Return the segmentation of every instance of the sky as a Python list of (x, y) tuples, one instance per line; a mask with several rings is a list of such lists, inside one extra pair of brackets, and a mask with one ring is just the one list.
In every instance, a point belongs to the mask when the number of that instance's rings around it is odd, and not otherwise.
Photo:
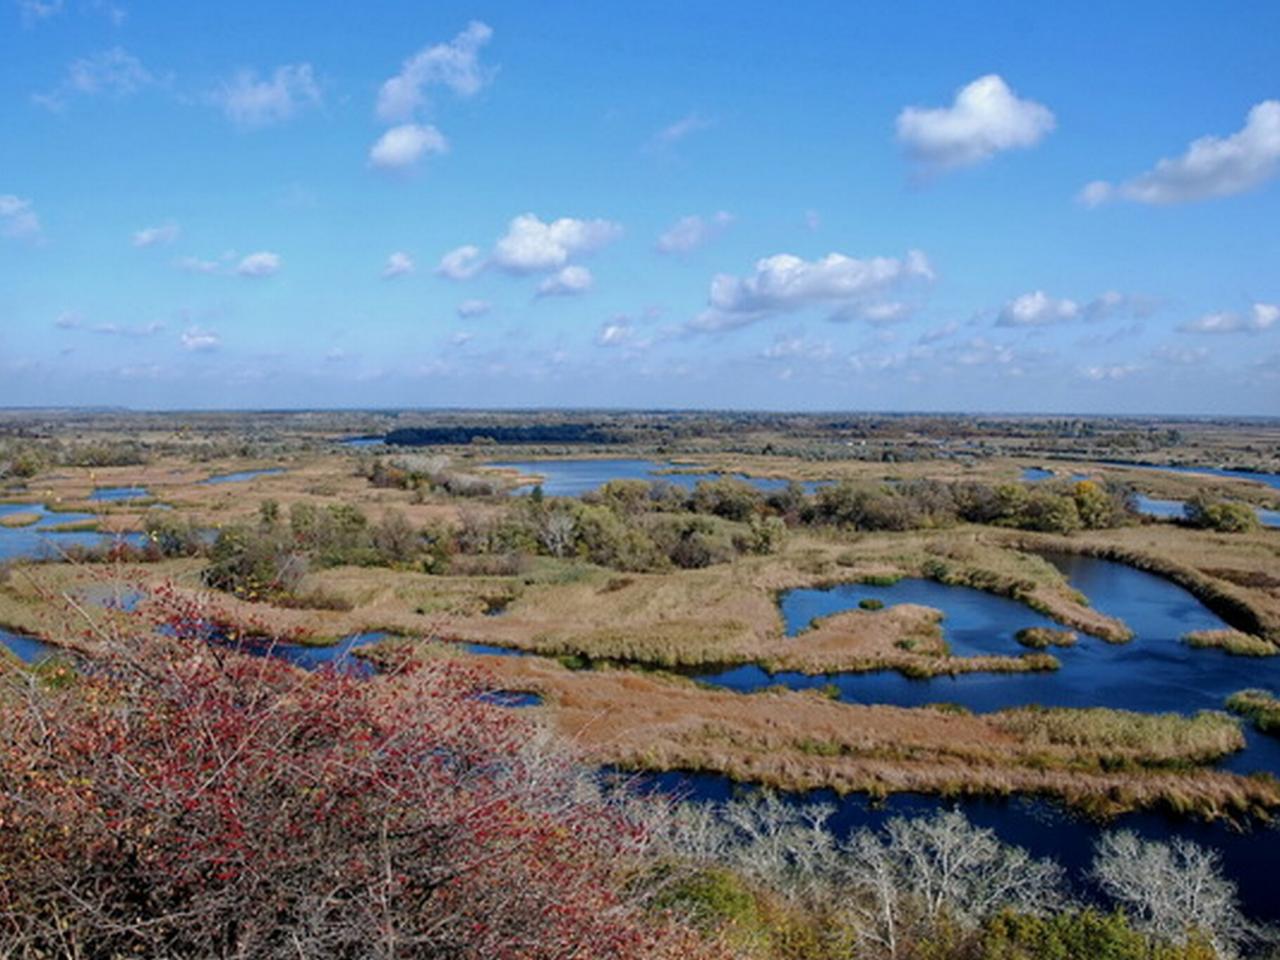
[(0, 406), (105, 405), (145, 408), (602, 407), (1280, 415), (1280, 5), (1273, 2), (1066, 4), (564, 2), (166, 2), (138, 0), (0, 0)]

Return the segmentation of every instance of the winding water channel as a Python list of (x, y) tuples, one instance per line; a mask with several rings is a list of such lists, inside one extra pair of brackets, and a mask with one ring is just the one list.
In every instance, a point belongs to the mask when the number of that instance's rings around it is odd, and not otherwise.
[[(947, 702), (982, 712), (1029, 704), (1071, 707), (1101, 706), (1149, 712), (1189, 712), (1221, 708), (1226, 697), (1242, 688), (1263, 687), (1280, 692), (1280, 657), (1263, 659), (1233, 657), (1215, 649), (1192, 649), (1180, 639), (1189, 631), (1225, 628), (1223, 621), (1184, 589), (1160, 577), (1108, 561), (1072, 555), (1048, 557), (1096, 609), (1121, 619), (1136, 633), (1131, 643), (1113, 644), (1082, 634), (1077, 646), (1051, 650), (1063, 666), (1056, 672), (1019, 674), (972, 674), (915, 681), (892, 671), (807, 676), (795, 673), (770, 674), (755, 665), (700, 674), (702, 682), (747, 693), (776, 683), (799, 689), (835, 685), (842, 701), (910, 706)], [(825, 589), (792, 590), (780, 598), (780, 611), (790, 643), (802, 644), (812, 619), (856, 608), (861, 600), (924, 604), (944, 612), (943, 632), (954, 654), (1022, 653), (1013, 635), (1023, 627), (1055, 625), (1028, 607), (1004, 597), (908, 578), (890, 586), (847, 584)], [(1053, 802), (1026, 798), (949, 800), (917, 795), (898, 795), (876, 804), (859, 795), (841, 798), (822, 792), (796, 799), (832, 801), (838, 808), (833, 824), (839, 832), (877, 825), (892, 815), (927, 813), (942, 806), (961, 808), (974, 821), (1041, 856), (1052, 856), (1068, 868), (1082, 892), (1093, 841), (1104, 827), (1073, 815)], [(1109, 826), (1133, 829), (1150, 838), (1182, 836), (1219, 850), (1227, 873), (1238, 883), (1245, 908), (1256, 917), (1280, 919), (1280, 885), (1274, 884), (1273, 866), (1280, 861), (1280, 829), (1260, 824), (1246, 830), (1153, 813), (1127, 814)], [(52, 533), (48, 527), (94, 519), (89, 514), (53, 514), (39, 506), (1, 505), (0, 514), (31, 513), (39, 519), (28, 527), (0, 528), (0, 559), (52, 555), (63, 545), (96, 545), (109, 537), (95, 533)], [(328, 665), (365, 676), (374, 669), (354, 651), (385, 636), (366, 632), (326, 647), (282, 644), (249, 652), (280, 656), (308, 670)], [(552, 476), (545, 463), (509, 465), (548, 476), (543, 488), (553, 496), (582, 492), (618, 475), (616, 461), (581, 461)], [(1280, 775), (1280, 740), (1263, 736), (1246, 726), (1247, 749), (1222, 761), (1222, 768), (1241, 773), (1264, 771)], [(736, 787), (717, 775), (667, 774), (646, 779), (654, 788), (681, 793), (696, 801), (725, 799)], [(39, 641), (0, 630), (0, 642), (28, 661), (50, 650)], [(530, 706), (538, 701), (519, 692), (495, 691), (486, 696), (507, 707)], [(654, 461), (627, 461), (642, 478), (650, 479)], [(507, 648), (474, 646), (472, 653), (516, 654)], [(691, 486), (698, 476), (671, 475), (672, 481)]]

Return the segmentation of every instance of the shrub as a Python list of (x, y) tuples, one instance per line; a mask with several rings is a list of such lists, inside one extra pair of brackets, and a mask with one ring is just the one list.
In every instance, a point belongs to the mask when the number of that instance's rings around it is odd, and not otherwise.
[(623, 885), (647, 847), (647, 832), (599, 793), (566, 758), (538, 748), (530, 722), (474, 696), (488, 681), (447, 663), (405, 667), (393, 677), (367, 682), (337, 675), (306, 675), (281, 663), (227, 652), (216, 658), (185, 627), (209, 622), (203, 610), (177, 611), (167, 623), (178, 635), (168, 642), (152, 639), (153, 625), (104, 654), (99, 668), (62, 685), (31, 681), (15, 670), (0, 677), (0, 954), (7, 956), (321, 957), (606, 958), (699, 956), (697, 943), (643, 919), (643, 892)]
[(1196, 527), (1228, 533), (1250, 532), (1259, 528), (1260, 524), (1256, 513), (1250, 505), (1233, 501), (1215, 500), (1202, 493), (1194, 496), (1185, 503), (1184, 512), (1187, 522)]

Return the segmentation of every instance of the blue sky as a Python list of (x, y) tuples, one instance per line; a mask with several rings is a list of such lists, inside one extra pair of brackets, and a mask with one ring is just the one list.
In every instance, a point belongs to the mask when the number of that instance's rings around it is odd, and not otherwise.
[(0, 0), (0, 405), (113, 404), (142, 407), (619, 406), (1278, 414), (1280, 399), (1280, 5), (1269, 3), (984, 4), (686, 3), (166, 3), (131, 0)]

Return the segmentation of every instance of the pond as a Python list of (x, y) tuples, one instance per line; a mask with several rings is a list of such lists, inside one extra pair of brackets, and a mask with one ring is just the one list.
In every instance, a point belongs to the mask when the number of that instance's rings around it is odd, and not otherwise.
[(284, 468), (261, 469), (241, 471), (211, 476), (199, 482), (203, 485), (215, 485), (242, 482), (263, 476), (277, 475), (286, 472)]
[(16, 633), (0, 628), (0, 645), (6, 648), (20, 659), (23, 663), (35, 663), (47, 657), (54, 656), (57, 652), (56, 648), (33, 637)]
[[(752, 477), (741, 474), (724, 474), (712, 472), (670, 473), (664, 471), (692, 469), (675, 463), (643, 459), (558, 459), (516, 462), (493, 462), (486, 466), (516, 470), (525, 475), (535, 475), (543, 478), (541, 485), (545, 494), (551, 496), (575, 497), (595, 490), (612, 480), (643, 480), (651, 482), (666, 482), (691, 491), (700, 481), (732, 476), (746, 481), (758, 490), (767, 493), (786, 489), (789, 481), (783, 479)], [(809, 494), (821, 486), (822, 482), (809, 481), (801, 484)], [(511, 491), (515, 495), (522, 495), (531, 491), (537, 484), (528, 484)]]
[(0, 504), (0, 516), (30, 515), (36, 518), (35, 523), (11, 528), (0, 523), (0, 562), (8, 560), (39, 560), (61, 558), (71, 548), (90, 549), (119, 542), (141, 547), (146, 538), (139, 533), (114, 534), (91, 531), (57, 531), (58, 527), (96, 522), (99, 518), (89, 513), (67, 513), (50, 511), (42, 504)]

